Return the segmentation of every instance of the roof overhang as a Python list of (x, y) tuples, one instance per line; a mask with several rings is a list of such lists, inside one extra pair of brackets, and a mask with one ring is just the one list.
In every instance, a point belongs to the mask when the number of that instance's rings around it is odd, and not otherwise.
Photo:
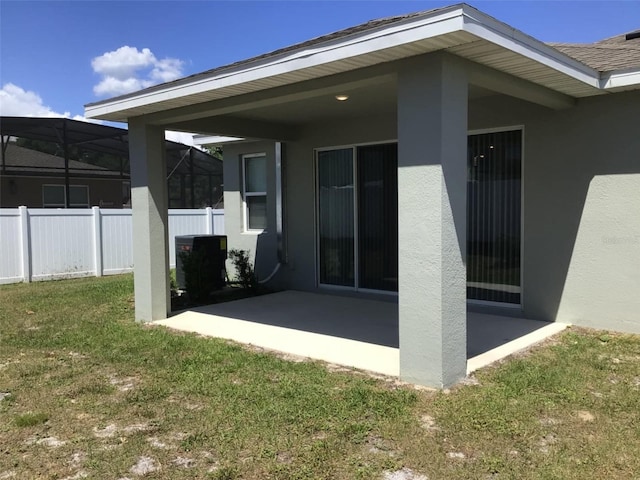
[(601, 88), (614, 92), (627, 90), (638, 89), (640, 84), (640, 69), (631, 69), (627, 70), (619, 70), (602, 74), (601, 83)]
[(545, 44), (465, 4), (461, 4), (412, 16), (371, 28), (290, 49), (214, 70), (111, 99), (85, 106), (86, 117), (126, 122), (128, 118), (234, 97), (330, 76), (435, 51), (443, 50), (504, 73), (574, 98), (601, 94), (610, 88), (631, 88), (639, 78), (616, 73), (603, 82), (599, 72)]
[(222, 146), (228, 144), (248, 141), (252, 141), (252, 139), (248, 139), (237, 137), (226, 136), (218, 135), (205, 135), (197, 134), (193, 136), (193, 141), (194, 145), (201, 146), (205, 145), (218, 146)]

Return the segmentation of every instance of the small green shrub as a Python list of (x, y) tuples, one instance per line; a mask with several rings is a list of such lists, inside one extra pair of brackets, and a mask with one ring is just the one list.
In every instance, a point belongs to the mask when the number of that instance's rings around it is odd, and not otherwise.
[(170, 286), (171, 290), (177, 290), (178, 288), (176, 273), (176, 269), (170, 269), (169, 276)]
[(253, 268), (253, 265), (249, 259), (249, 251), (233, 249), (228, 252), (228, 254), (236, 270), (236, 276), (242, 287), (253, 290), (257, 290), (258, 286), (258, 280)]

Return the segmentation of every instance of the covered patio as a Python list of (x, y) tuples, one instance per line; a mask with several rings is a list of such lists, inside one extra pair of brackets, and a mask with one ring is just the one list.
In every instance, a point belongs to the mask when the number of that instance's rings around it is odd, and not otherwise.
[[(458, 382), (473, 366), (527, 342), (530, 335), (564, 327), (496, 317), (487, 313), (585, 325), (615, 325), (636, 328), (637, 308), (636, 242), (637, 142), (633, 104), (637, 73), (611, 71), (605, 78), (600, 71), (467, 5), (460, 5), (373, 21), (263, 55), (87, 106), (87, 117), (129, 122), (132, 189), (136, 320), (163, 323), (301, 355), (393, 374), (408, 382), (443, 388)], [(170, 310), (167, 217), (166, 160), (162, 145), (165, 129), (244, 138), (224, 149), (225, 229), (231, 248), (251, 251), (258, 278), (269, 279), (271, 288), (297, 290), (187, 313), (165, 320)], [(372, 291), (397, 297), (397, 305), (369, 299)], [(349, 289), (359, 299), (323, 295)], [(476, 309), (467, 302), (492, 304), (493, 311)], [(480, 291), (499, 292), (494, 298)], [(359, 347), (370, 353), (353, 354)]]
[[(153, 322), (173, 329), (233, 340), (239, 342), (298, 356), (319, 360), (390, 376), (399, 376), (398, 305), (396, 299), (382, 300), (287, 290), (281, 292), (225, 303), (205, 306), (178, 313), (167, 319)], [(566, 328), (566, 324), (545, 322), (476, 312), (467, 312), (467, 374), (534, 344)]]

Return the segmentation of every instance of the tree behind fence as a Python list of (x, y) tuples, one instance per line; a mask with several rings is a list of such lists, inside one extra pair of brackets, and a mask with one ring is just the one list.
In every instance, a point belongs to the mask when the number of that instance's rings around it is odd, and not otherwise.
[[(133, 270), (133, 254), (132, 218), (130, 209), (101, 209), (97, 207), (90, 209), (31, 209), (20, 207), (16, 209), (0, 209), (0, 283), (9, 283), (125, 273)], [(202, 209), (169, 209), (169, 244), (170, 266), (175, 267), (175, 236), (195, 234), (224, 234), (224, 210), (206, 208)]]

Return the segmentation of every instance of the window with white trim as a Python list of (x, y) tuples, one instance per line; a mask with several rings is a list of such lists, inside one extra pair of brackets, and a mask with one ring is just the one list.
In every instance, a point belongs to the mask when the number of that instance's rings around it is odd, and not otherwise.
[[(65, 208), (66, 204), (66, 196), (65, 185), (60, 185), (46, 184), (42, 186), (43, 206), (45, 208)], [(69, 208), (89, 208), (89, 187), (85, 185), (71, 185), (69, 188)]]
[(243, 185), (243, 208), (244, 230), (259, 232), (267, 228), (267, 161), (265, 153), (244, 155), (242, 159)]

